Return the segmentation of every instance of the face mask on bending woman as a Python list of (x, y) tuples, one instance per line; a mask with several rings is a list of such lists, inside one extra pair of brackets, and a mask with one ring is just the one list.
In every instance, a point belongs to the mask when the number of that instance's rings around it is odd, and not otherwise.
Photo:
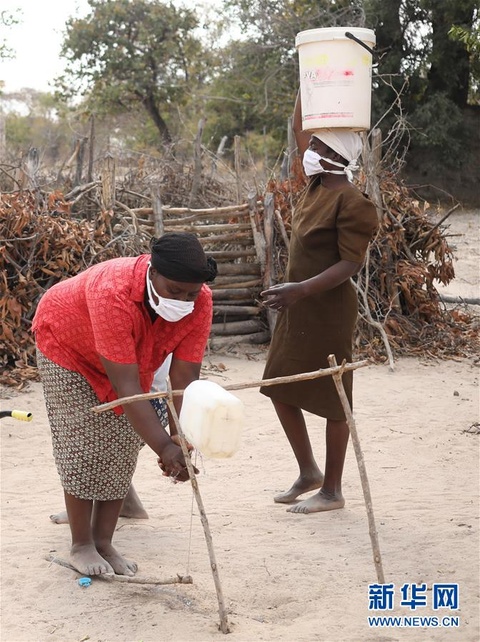
[[(156, 313), (165, 320), (171, 322), (177, 322), (193, 312), (194, 306), (194, 302), (181, 301), (162, 297), (158, 294), (154, 288), (149, 275), (150, 271), (150, 262), (146, 274), (146, 284), (149, 304)], [(154, 303), (153, 294), (158, 299), (158, 303)]]

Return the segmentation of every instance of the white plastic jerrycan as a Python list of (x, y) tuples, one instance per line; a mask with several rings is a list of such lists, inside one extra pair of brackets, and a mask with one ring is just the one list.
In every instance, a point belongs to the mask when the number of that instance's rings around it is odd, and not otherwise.
[(203, 380), (197, 380), (188, 385), (184, 390), (182, 406), (179, 419), (181, 427), (187, 440), (191, 442), (194, 447), (207, 457), (216, 458), (229, 458), (239, 449), (244, 421), (244, 410), (243, 403), (236, 397), (214, 382)]

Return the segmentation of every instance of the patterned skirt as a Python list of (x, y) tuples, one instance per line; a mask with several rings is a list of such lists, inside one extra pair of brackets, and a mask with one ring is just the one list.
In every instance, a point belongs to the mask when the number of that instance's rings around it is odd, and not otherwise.
[(37, 363), (42, 381), (47, 412), (51, 429), (54, 460), (65, 492), (79, 499), (107, 501), (123, 499), (126, 495), (136, 467), (138, 454), (144, 443), (129, 422), (125, 414), (116, 415), (112, 410), (97, 414), (91, 411), (92, 407), (98, 405), (98, 399), (87, 380), (79, 373), (65, 369), (46, 358), (41, 352), (37, 350)]

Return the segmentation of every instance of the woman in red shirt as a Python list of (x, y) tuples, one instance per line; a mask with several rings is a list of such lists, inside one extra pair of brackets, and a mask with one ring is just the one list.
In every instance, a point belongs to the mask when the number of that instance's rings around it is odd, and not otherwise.
[[(96, 575), (109, 572), (133, 576), (138, 565), (125, 559), (111, 544), (123, 500), (130, 486), (140, 448), (147, 443), (158, 456), (165, 474), (181, 482), (189, 478), (181, 449), (164, 429), (157, 414), (149, 401), (139, 401), (99, 414), (92, 413), (91, 408), (98, 403), (149, 391), (156, 371), (169, 353), (173, 354), (169, 375), (173, 389), (182, 389), (198, 378), (212, 320), (212, 294), (206, 283), (216, 277), (216, 263), (206, 256), (198, 239), (191, 233), (168, 233), (153, 242), (150, 255), (114, 259), (93, 266), (76, 276), (59, 283), (48, 290), (39, 303), (33, 325), (36, 338), (37, 358), (52, 435), (54, 458), (62, 483), (72, 537), (71, 562), (84, 575)], [(182, 399), (175, 397), (174, 402), (179, 413)]]

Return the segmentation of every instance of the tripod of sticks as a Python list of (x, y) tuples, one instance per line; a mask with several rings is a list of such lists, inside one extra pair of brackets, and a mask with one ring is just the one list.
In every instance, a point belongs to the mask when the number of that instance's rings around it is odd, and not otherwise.
[[(306, 373), (251, 382), (232, 384), (223, 387), (227, 390), (239, 390), (256, 387), (282, 384), (318, 378), (325, 376), (332, 376), (344, 411), (351, 436), (360, 476), (367, 514), (369, 527), (369, 532), (377, 578), (380, 584), (384, 584), (384, 575), (377, 531), (375, 523), (371, 494), (363, 455), (354, 419), (345, 391), (342, 380), (343, 372), (357, 369), (369, 365), (369, 361), (365, 360), (352, 363), (343, 362), (339, 366), (334, 355), (330, 355), (328, 359), (330, 367)], [(95, 412), (103, 412), (118, 406), (142, 400), (165, 397), (171, 414), (175, 423), (190, 480), (199, 511), (207, 545), (212, 573), (216, 590), (220, 619), (219, 628), (225, 634), (230, 632), (227, 615), (210, 528), (193, 466), (191, 462), (186, 440), (179, 421), (173, 402), (174, 395), (183, 395), (183, 390), (172, 390), (170, 386), (166, 392), (152, 392), (126, 397), (91, 408)], [(177, 581), (182, 582), (180, 575)], [(169, 583), (176, 580), (168, 580)]]

